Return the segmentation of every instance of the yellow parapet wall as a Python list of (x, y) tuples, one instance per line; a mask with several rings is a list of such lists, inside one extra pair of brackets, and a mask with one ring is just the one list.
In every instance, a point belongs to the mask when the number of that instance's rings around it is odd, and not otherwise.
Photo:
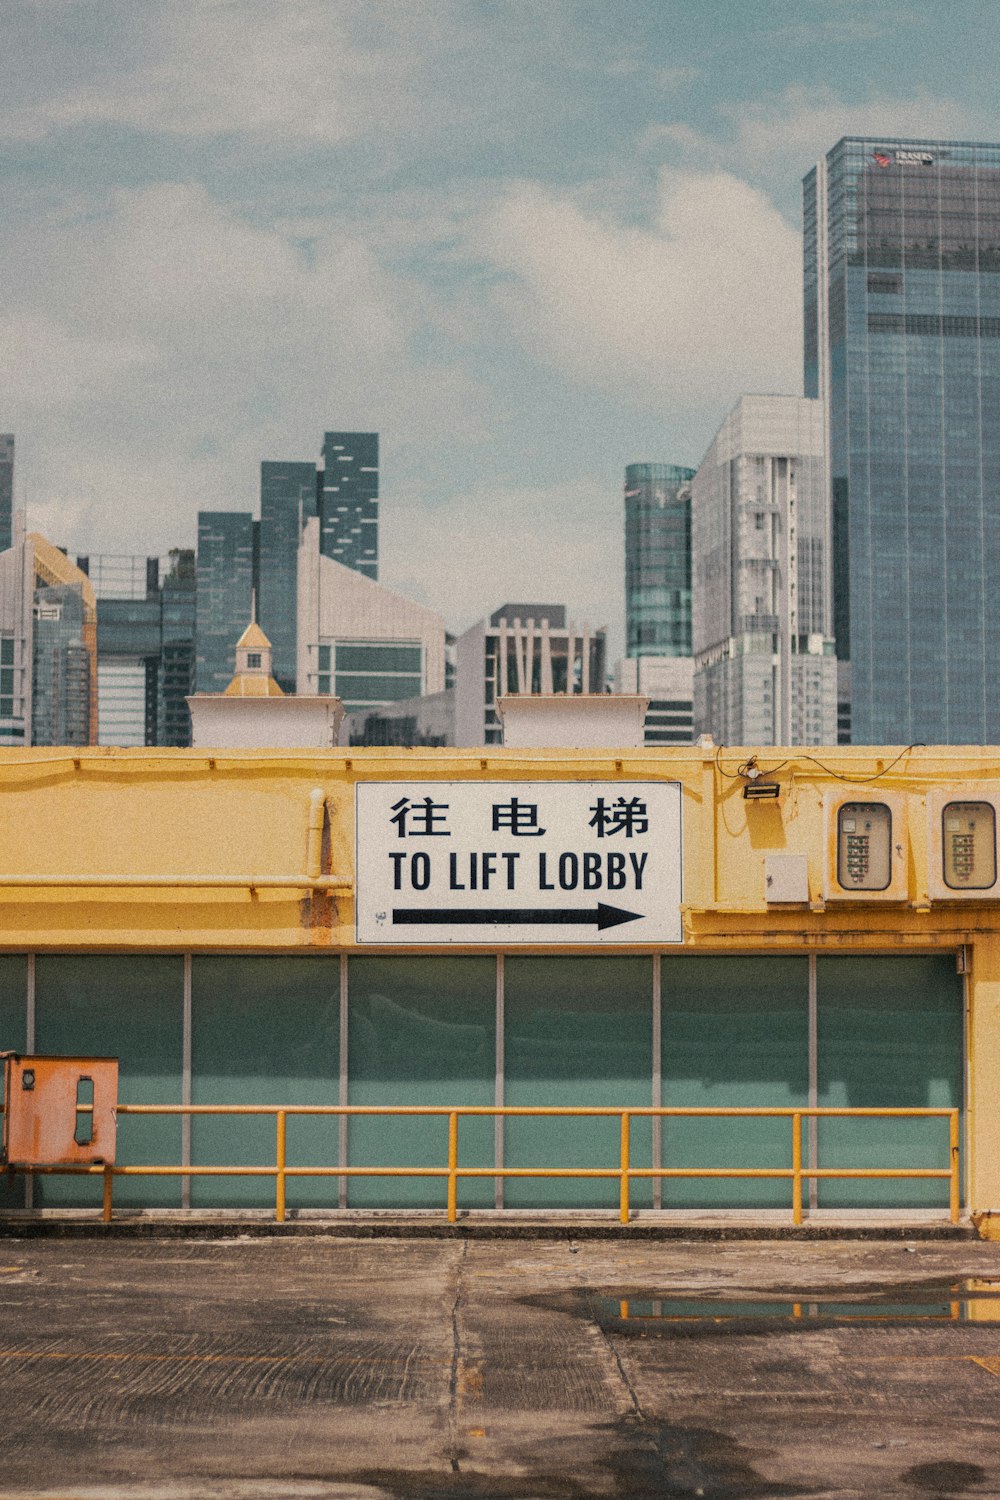
[[(19, 952), (356, 953), (355, 848), (369, 836), (355, 822), (356, 786), (369, 783), (494, 785), (501, 787), (506, 831), (522, 784), (590, 783), (610, 807), (616, 784), (678, 783), (681, 811), (676, 854), (682, 865), (676, 942), (632, 941), (625, 925), (609, 950), (583, 926), (556, 948), (527, 927), (518, 953), (660, 953), (664, 966), (674, 954), (953, 954), (966, 986), (966, 1205), (989, 1227), (1000, 1203), (1000, 897), (995, 850), (1000, 794), (1000, 749), (868, 747), (758, 751), (690, 748), (631, 751), (403, 750), (263, 751), (33, 750), (0, 752), (5, 837), (0, 855), (0, 949)], [(434, 933), (414, 928), (390, 952), (483, 952), (483, 937), (434, 946)], [(470, 880), (487, 868), (498, 885), (513, 856), (487, 851)], [(778, 783), (777, 797), (747, 799), (745, 789), (754, 779)], [(452, 869), (453, 889), (469, 888), (468, 864)], [(524, 861), (537, 830), (524, 821)], [(592, 864), (593, 882), (609, 878), (605, 867)]]
[[(1000, 883), (988, 891), (946, 889), (929, 862), (942, 803), (1000, 799), (1000, 750), (957, 748), (899, 750), (840, 747), (816, 753), (777, 749), (759, 757), (765, 776), (774, 765), (779, 798), (748, 802), (737, 770), (750, 752), (675, 749), (595, 752), (359, 749), (323, 752), (48, 749), (0, 752), (0, 783), (6, 816), (0, 871), (3, 946), (138, 948), (351, 946), (354, 930), (355, 786), (367, 782), (677, 782), (682, 787), (684, 948), (719, 950), (751, 944), (773, 950), (945, 947), (986, 943), (1000, 927)], [(880, 891), (836, 888), (836, 812), (847, 801), (892, 806), (893, 885)], [(784, 900), (767, 899), (771, 868), (794, 881)], [(801, 900), (786, 897), (804, 879)]]

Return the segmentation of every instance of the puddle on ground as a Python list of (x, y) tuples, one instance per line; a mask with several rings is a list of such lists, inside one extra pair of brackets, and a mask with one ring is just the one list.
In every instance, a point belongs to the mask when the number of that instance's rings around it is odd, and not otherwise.
[(709, 1323), (714, 1324), (762, 1320), (796, 1322), (821, 1319), (825, 1322), (955, 1322), (1000, 1323), (1000, 1280), (965, 1279), (951, 1283), (897, 1288), (867, 1293), (854, 1299), (811, 1293), (796, 1297), (787, 1293), (750, 1300), (719, 1296), (665, 1296), (643, 1290), (622, 1295), (592, 1295), (590, 1301), (599, 1322)]

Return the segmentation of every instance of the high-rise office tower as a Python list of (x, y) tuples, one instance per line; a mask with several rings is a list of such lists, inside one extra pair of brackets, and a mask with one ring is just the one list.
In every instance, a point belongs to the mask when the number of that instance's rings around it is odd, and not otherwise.
[(822, 407), (818, 401), (794, 396), (744, 396), (727, 416), (691, 483), (693, 580), (694, 718), (696, 731), (710, 733), (720, 742), (743, 745), (831, 743), (835, 741), (837, 666), (830, 626), (829, 561), (829, 515)]
[(674, 465), (646, 463), (627, 465), (625, 479), (625, 538), (626, 656), (689, 656), (691, 652), (691, 521), (690, 498), (687, 487), (695, 471)]
[(251, 614), (254, 583), (255, 524), (249, 512), (198, 512), (198, 527), (196, 597), (196, 653), (195, 690), (200, 693), (223, 693), (232, 677), (232, 657), (235, 621), (245, 623)]
[(99, 744), (117, 746), (162, 745), (182, 747), (190, 744), (190, 719), (186, 699), (193, 689), (195, 606), (194, 552), (176, 548), (164, 558), (102, 554), (77, 557), (77, 566), (90, 580), (96, 599)]
[(318, 476), (320, 507), (320, 550), (323, 554), (378, 581), (378, 433), (326, 432), (323, 453), (324, 469)]
[(0, 552), (10, 548), (12, 544), (13, 482), (15, 439), (13, 434), (0, 434)]
[(161, 648), (157, 743), (164, 746), (182, 747), (191, 745), (191, 723), (187, 697), (194, 691), (196, 608), (196, 572), (194, 550), (173, 548), (161, 564), (160, 600), (161, 604)]
[(835, 593), (834, 629), (839, 656), (850, 661), (853, 739), (860, 743), (988, 743), (1000, 740), (1000, 609), (1000, 530), (995, 521), (1000, 487), (1000, 146), (944, 141), (851, 137), (840, 140), (804, 181), (805, 392), (823, 401), (829, 426)]
[(275, 678), (285, 693), (294, 693), (296, 676), (296, 609), (297, 559), (302, 530), (306, 522), (317, 513), (318, 496), (317, 469), (313, 463), (266, 461), (261, 464), (261, 501), (257, 619), (273, 647), (273, 670)]
[(691, 507), (689, 486), (694, 470), (665, 464), (633, 464), (626, 467), (625, 486), (626, 659), (616, 668), (618, 691), (641, 692), (651, 698), (645, 726), (645, 743), (690, 742), (693, 705), (691, 653), (692, 605)]

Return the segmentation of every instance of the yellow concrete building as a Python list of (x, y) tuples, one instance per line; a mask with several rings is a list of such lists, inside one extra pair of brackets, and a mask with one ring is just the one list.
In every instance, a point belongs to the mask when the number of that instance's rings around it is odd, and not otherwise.
[[(997, 867), (1000, 751), (965, 747), (751, 752), (694, 748), (654, 750), (6, 751), (0, 760), (5, 832), (0, 860), (0, 1049), (119, 1056), (122, 1103), (163, 1107), (258, 1105), (359, 1111), (287, 1117), (287, 1209), (444, 1206), (441, 1176), (364, 1176), (362, 1166), (438, 1170), (447, 1159), (447, 1109), (462, 1111), (454, 1152), (456, 1208), (619, 1208), (623, 1112), (628, 1112), (630, 1210), (789, 1212), (794, 1180), (806, 1217), (847, 1210), (947, 1215), (954, 1193), (984, 1227), (1000, 1205), (1000, 885)], [(172, 1165), (192, 1173), (116, 1179), (115, 1204), (149, 1207), (274, 1206), (274, 1183), (263, 1176), (198, 1174), (198, 1166), (274, 1163), (274, 1117), (127, 1113), (120, 1115), (118, 1165)], [(32, 1184), (35, 1207), (99, 1202), (99, 1185), (86, 1178), (45, 1177)], [(497, 1114), (497, 1110), (599, 1109), (589, 1116)], [(439, 1110), (436, 1116), (361, 1114), (392, 1106)], [(835, 1176), (892, 1169), (925, 1176)], [(530, 1169), (604, 1173), (545, 1178)], [(960, 1176), (947, 1178), (957, 1140)], [(20, 1180), (4, 1201), (22, 1204)]]

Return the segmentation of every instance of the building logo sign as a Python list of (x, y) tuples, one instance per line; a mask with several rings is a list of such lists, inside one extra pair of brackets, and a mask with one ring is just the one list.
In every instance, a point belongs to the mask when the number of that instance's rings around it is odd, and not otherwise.
[(359, 783), (356, 789), (356, 937), (359, 944), (556, 945), (674, 943), (682, 942), (681, 786), (677, 782), (483, 782)]
[(881, 168), (886, 168), (894, 163), (902, 165), (918, 165), (924, 167), (934, 165), (934, 156), (930, 152), (914, 150), (899, 150), (891, 153), (881, 150), (877, 150), (872, 153), (875, 164)]

